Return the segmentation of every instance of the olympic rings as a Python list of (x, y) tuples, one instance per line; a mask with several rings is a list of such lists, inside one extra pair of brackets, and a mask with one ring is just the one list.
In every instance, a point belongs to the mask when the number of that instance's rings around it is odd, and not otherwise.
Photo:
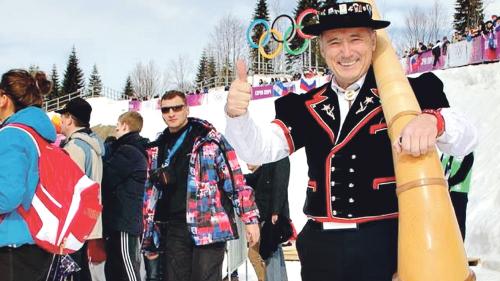
[(250, 25), (247, 29), (246, 34), (247, 40), (252, 48), (256, 49), (260, 47), (259, 46), (253, 42), (251, 37), (250, 34), (253, 28), (259, 24), (260, 24), (264, 25), (264, 29), (265, 28), (267, 36), (264, 43), (262, 44), (266, 45), (269, 43), (270, 37), (267, 31), (270, 29), (269, 24), (266, 20), (262, 19), (255, 19)]
[(297, 30), (297, 34), (301, 37), (305, 39), (311, 39), (315, 37), (316, 36), (307, 35), (302, 32), (302, 22), (307, 15), (312, 14), (317, 15), (318, 13), (318, 11), (312, 8), (309, 8), (300, 13), (298, 17), (297, 18), (297, 26), (298, 24)]
[[(264, 19), (256, 19), (248, 26), (246, 33), (247, 40), (251, 48), (258, 49), (259, 52), (264, 58), (271, 59), (277, 56), (279, 52), (283, 50), (283, 47), (288, 54), (293, 55), (300, 55), (305, 51), (310, 44), (311, 39), (316, 37), (302, 33), (302, 21), (309, 15), (317, 15), (318, 11), (312, 8), (302, 11), (298, 16), (296, 21), (288, 15), (284, 14), (280, 15), (274, 19), (271, 25)], [(284, 36), (275, 28), (276, 22), (283, 17), (288, 18), (292, 24), (286, 30)], [(252, 30), (259, 24), (263, 25), (265, 30), (259, 38), (258, 44), (252, 41), (251, 34)], [(299, 37), (304, 39), (304, 43), (298, 49), (292, 50), (288, 44), (295, 38), (297, 34)], [(278, 43), (277, 49), (268, 55), (263, 48), (270, 42), (270, 36)]]
[[(284, 43), (284, 48), (287, 53), (291, 55), (299, 55), (306, 51), (310, 43), (311, 39), (304, 39), (304, 44), (303, 42), (302, 46), (295, 50), (290, 49), (288, 41)], [(291, 32), (291, 27), (290, 27), (286, 30), (285, 35), (285, 39)]]
[[(282, 51), (283, 47), (283, 43), (279, 42), (278, 46), (274, 52), (270, 54), (267, 54), (264, 49), (263, 41), (269, 36), (269, 31), (266, 31), (266, 32), (262, 34), (259, 40), (259, 52), (263, 57), (268, 59), (272, 59), (275, 57)], [(274, 34), (277, 36), (279, 40), (282, 40), (282, 35), (276, 30), (271, 28), (270, 33)]]
[(283, 40), (279, 40), (275, 37), (274, 33), (271, 33), (272, 36), (274, 40), (280, 43), (289, 42), (294, 38), (296, 30), (295, 32), (295, 29), (296, 25), (295, 21), (291, 16), (284, 14), (283, 14), (276, 17), (271, 26), (271, 29), (275, 29), (275, 25), (278, 20), (283, 17), (289, 19), (292, 24), (291, 27), (293, 31), (287, 37), (285, 34), (285, 38), (287, 38)]

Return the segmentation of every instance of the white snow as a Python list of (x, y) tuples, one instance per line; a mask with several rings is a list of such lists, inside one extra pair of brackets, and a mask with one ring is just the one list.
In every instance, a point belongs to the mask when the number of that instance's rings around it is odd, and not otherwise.
[[(460, 68), (436, 71), (435, 73), (443, 80), (448, 98), (452, 107), (460, 110), (477, 126), (479, 134), (479, 144), (475, 152), (475, 160), (468, 209), (467, 223), (466, 248), (469, 257), (476, 257), (481, 259), (480, 267), (474, 267), (479, 281), (500, 281), (500, 188), (496, 185), (500, 184), (500, 165), (497, 154), (500, 149), (500, 126), (495, 122), (500, 122), (500, 89), (500, 63), (470, 66)], [(306, 218), (302, 211), (307, 183), (307, 165), (305, 159), (305, 154), (302, 150), (291, 156), (291, 175), (289, 189), (289, 198), (291, 215), (298, 231), (305, 224)], [(226, 94), (222, 91), (211, 92), (207, 95), (205, 105), (190, 108), (191, 116), (203, 118), (214, 124), (217, 129), (223, 132), (225, 125), (225, 118), (223, 110)], [(115, 125), (118, 115), (128, 110), (128, 103), (124, 101), (112, 101), (105, 98), (95, 98), (89, 100), (93, 107), (91, 125)], [(156, 109), (157, 100), (143, 102), (140, 112), (144, 118), (145, 123), (142, 135), (152, 139), (165, 128), (160, 111)], [(266, 123), (274, 118), (274, 98), (251, 101), (250, 111), (254, 119), (260, 123)], [(287, 262), (289, 281), (300, 280), (300, 264), (296, 262)], [(248, 280), (257, 280), (249, 262)], [(245, 264), (239, 270), (241, 280), (245, 280)], [(243, 169), (246, 170), (245, 164), (241, 162)]]

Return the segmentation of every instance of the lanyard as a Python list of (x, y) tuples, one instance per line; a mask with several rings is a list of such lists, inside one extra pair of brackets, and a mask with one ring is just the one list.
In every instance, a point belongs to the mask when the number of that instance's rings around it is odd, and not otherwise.
[(171, 149), (168, 149), (166, 155), (167, 156), (162, 167), (170, 166), (169, 165), (173, 156), (177, 151), (184, 141), (188, 132), (190, 131), (191, 127), (190, 127), (186, 129), (177, 140)]

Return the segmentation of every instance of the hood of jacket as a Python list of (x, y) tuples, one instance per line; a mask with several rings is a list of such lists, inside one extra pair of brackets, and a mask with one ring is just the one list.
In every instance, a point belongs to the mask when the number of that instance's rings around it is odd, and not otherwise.
[(203, 143), (209, 141), (213, 141), (220, 144), (221, 135), (215, 128), (212, 124), (205, 120), (200, 119), (196, 118), (189, 118), (189, 123), (192, 127), (192, 130), (198, 138), (196, 139), (193, 148), (193, 152)]
[(5, 120), (4, 125), (9, 124), (16, 123), (25, 125), (33, 129), (41, 136), (45, 139), (50, 142), (54, 142), (56, 139), (56, 133), (55, 129), (46, 113), (40, 108), (34, 106), (30, 106), (20, 110)]
[[(77, 140), (77, 139), (81, 140), (85, 142), (96, 152), (99, 157), (103, 157), (105, 151), (103, 142), (102, 142), (96, 134), (88, 129), (84, 129), (82, 130), (78, 130), (73, 133), (69, 136), (68, 141), (71, 140)], [(84, 130), (88, 130), (88, 133), (84, 131)]]
[(113, 150), (122, 145), (128, 144), (138, 148), (141, 152), (143, 154), (147, 157), (148, 157), (146, 150), (146, 147), (149, 142), (150, 141), (146, 138), (142, 137), (138, 132), (130, 132), (126, 134), (125, 134), (115, 141), (113, 143), (111, 146)]

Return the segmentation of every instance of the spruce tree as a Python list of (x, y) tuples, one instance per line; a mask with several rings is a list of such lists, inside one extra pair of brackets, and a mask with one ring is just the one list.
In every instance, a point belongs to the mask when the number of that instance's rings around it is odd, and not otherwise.
[(84, 88), (84, 76), (83, 72), (79, 66), (79, 61), (76, 55), (75, 47), (73, 47), (72, 51), (69, 57), (67, 67), (64, 75), (63, 86), (62, 90), (64, 94), (73, 93), (80, 90)]
[(134, 90), (133, 88), (132, 81), (130, 75), (127, 78), (125, 86), (123, 92), (123, 96), (128, 97), (130, 98), (135, 96)]
[(457, 0), (455, 6), (454, 23), (453, 21), (454, 28), (458, 33), (465, 34), (466, 32), (466, 28), (476, 28), (479, 24), (483, 22), (484, 18), (483, 0)]
[[(262, 19), (268, 21), (270, 26), (272, 22), (269, 22), (269, 12), (266, 0), (258, 0), (257, 6), (254, 13), (253, 20), (258, 19)], [(254, 43), (258, 45), (261, 36), (265, 30), (265, 27), (260, 24), (253, 28), (251, 38)], [(259, 53), (258, 49), (251, 48), (250, 54), (251, 62), (255, 65), (257, 64), (258, 60)], [(269, 60), (262, 57), (260, 59), (261, 65), (263, 62), (266, 66), (268, 62), (269, 64)], [(269, 44), (264, 47), (264, 49), (268, 54), (270, 50)]]
[(455, 6), (454, 23), (453, 21), (454, 29), (460, 33), (464, 33), (465, 29), (466, 26), (467, 28), (467, 14), (468, 4), (469, 0), (457, 0)]
[(484, 15), (483, 0), (470, 0), (471, 6), (471, 10), (472, 14), (470, 18), (471, 19), (470, 24), (473, 27), (479, 26), (484, 20)]
[(61, 94), (61, 88), (59, 80), (59, 77), (56, 66), (54, 63), (51, 73), (52, 89), (48, 97), (49, 100), (52, 99), (59, 97)]
[(217, 75), (217, 68), (215, 60), (215, 58), (212, 54), (209, 58), (208, 56), (208, 61), (206, 71), (206, 79), (213, 83), (214, 82), (213, 80)]
[[(297, 6), (295, 10), (294, 15), (295, 19), (305, 10), (311, 8), (318, 10), (324, 5), (334, 4), (337, 1), (333, 0), (328, 0), (324, 1), (316, 0), (298, 0)], [(320, 53), (319, 44), (318, 38), (311, 40), (311, 65), (314, 66), (325, 67), (326, 64)], [(309, 54), (309, 50), (307, 50), (301, 55), (297, 56), (287, 55), (288, 62), (295, 62), (301, 59), (304, 64), (308, 60)], [(294, 39), (290, 43), (290, 48), (294, 49), (300, 48), (305, 40), (296, 35)], [(318, 18), (312, 15), (307, 15), (301, 23), (302, 27), (316, 23)]]
[(89, 80), (88, 88), (90, 92), (94, 96), (98, 96), (101, 94), (103, 86), (102, 83), (100, 76), (97, 69), (97, 67), (94, 63), (93, 69)]
[(201, 83), (208, 78), (207, 75), (208, 59), (206, 54), (206, 50), (204, 50), (200, 59), (196, 77), (196, 83)]

